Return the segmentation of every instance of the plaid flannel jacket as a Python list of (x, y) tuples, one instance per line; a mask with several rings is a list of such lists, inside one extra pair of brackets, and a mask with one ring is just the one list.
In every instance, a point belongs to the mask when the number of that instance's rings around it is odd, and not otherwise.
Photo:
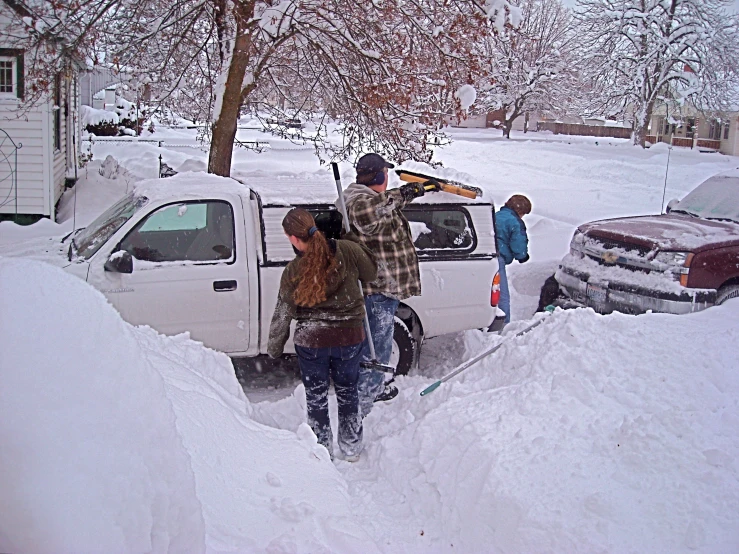
[(364, 185), (353, 183), (345, 191), (345, 198), (349, 219), (360, 240), (374, 255), (378, 265), (378, 276), (376, 280), (365, 285), (364, 290), (365, 295), (380, 293), (400, 300), (421, 294), (421, 286), (418, 260), (408, 222), (400, 210), (408, 203), (398, 189), (387, 190), (380, 194)]

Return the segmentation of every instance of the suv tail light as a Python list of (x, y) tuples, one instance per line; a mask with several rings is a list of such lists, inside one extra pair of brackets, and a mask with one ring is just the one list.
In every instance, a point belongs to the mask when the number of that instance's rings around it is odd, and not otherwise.
[(490, 302), (492, 307), (497, 307), (500, 297), (500, 275), (497, 271), (492, 281), (491, 290), (491, 295)]

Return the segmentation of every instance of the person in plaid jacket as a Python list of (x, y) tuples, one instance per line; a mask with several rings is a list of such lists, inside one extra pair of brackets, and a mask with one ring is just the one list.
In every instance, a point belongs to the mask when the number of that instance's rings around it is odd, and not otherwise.
[[(388, 170), (395, 166), (374, 152), (361, 157), (356, 165), (356, 182), (347, 187), (344, 194), (349, 220), (360, 241), (374, 254), (378, 267), (378, 278), (364, 287), (365, 303), (378, 362), (385, 364), (389, 362), (392, 349), (395, 312), (401, 300), (422, 294), (418, 260), (409, 225), (401, 210), (404, 206), (425, 193), (434, 183), (410, 183), (388, 191)], [(392, 378), (386, 383), (384, 376), (360, 375), (360, 400), (364, 416), (368, 413), (373, 401), (388, 400), (398, 394), (397, 388), (391, 384)], [(363, 361), (370, 361), (369, 347), (365, 344), (363, 352)]]

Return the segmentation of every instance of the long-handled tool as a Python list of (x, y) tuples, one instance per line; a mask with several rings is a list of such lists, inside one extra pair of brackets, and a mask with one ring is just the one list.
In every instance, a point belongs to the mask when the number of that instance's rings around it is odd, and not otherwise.
[[(362, 366), (368, 369), (376, 370), (394, 374), (395, 370), (393, 367), (378, 362), (372, 337), (368, 315), (365, 310), (364, 320), (365, 330), (367, 337), (368, 344), (371, 360), (370, 362), (362, 362)], [(341, 213), (342, 215), (344, 228), (347, 233), (351, 231), (340, 176), (338, 165), (335, 161), (331, 163), (338, 194)], [(364, 296), (361, 280), (358, 283), (361, 295)]]
[(469, 198), (474, 199), (483, 195), (483, 191), (479, 188), (464, 184), (459, 182), (405, 170), (399, 168), (396, 172), (401, 180), (407, 182), (417, 182), (424, 183), (428, 181), (434, 181), (439, 184), (442, 191), (458, 195)]
[[(452, 371), (423, 390), (420, 394), (422, 396), (429, 394), (438, 388), (443, 383), (449, 380), (478, 362), (484, 358), (492, 354), (505, 344), (506, 341), (504, 341), (485, 351), (474, 358), (462, 364)], [(523, 335), (539, 325), (547, 318), (543, 317), (516, 334), (514, 337), (519, 337)], [(551, 313), (549, 309), (547, 313)]]

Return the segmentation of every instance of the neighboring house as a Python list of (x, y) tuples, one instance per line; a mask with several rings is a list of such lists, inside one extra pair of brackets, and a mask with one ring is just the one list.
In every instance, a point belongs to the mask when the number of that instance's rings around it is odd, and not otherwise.
[(75, 182), (77, 174), (80, 131), (79, 126), (80, 89), (78, 82), (80, 66), (71, 60), (66, 71), (53, 75), (52, 91), (32, 107), (23, 102), (27, 95), (24, 68), (26, 64), (24, 52), (8, 42), (6, 37), (23, 32), (11, 17), (10, 9), (6, 0), (0, 0), (0, 219), (15, 218), (20, 221), (32, 221), (42, 216), (55, 220), (56, 207), (68, 181)]
[[(505, 112), (502, 110), (494, 110), (484, 114), (468, 115), (465, 119), (450, 118), (449, 123), (452, 127), (469, 128), (501, 128), (503, 120), (505, 119)], [(523, 114), (516, 118), (513, 122), (512, 130), (519, 131), (536, 130), (536, 122), (538, 118), (538, 114)]]
[(655, 108), (649, 127), (648, 141), (653, 143), (663, 142), (678, 146), (688, 147), (708, 151), (716, 151), (729, 155), (739, 156), (739, 108), (719, 116), (712, 116), (704, 113), (692, 107), (684, 106), (678, 111), (672, 111), (668, 105), (663, 104)]

